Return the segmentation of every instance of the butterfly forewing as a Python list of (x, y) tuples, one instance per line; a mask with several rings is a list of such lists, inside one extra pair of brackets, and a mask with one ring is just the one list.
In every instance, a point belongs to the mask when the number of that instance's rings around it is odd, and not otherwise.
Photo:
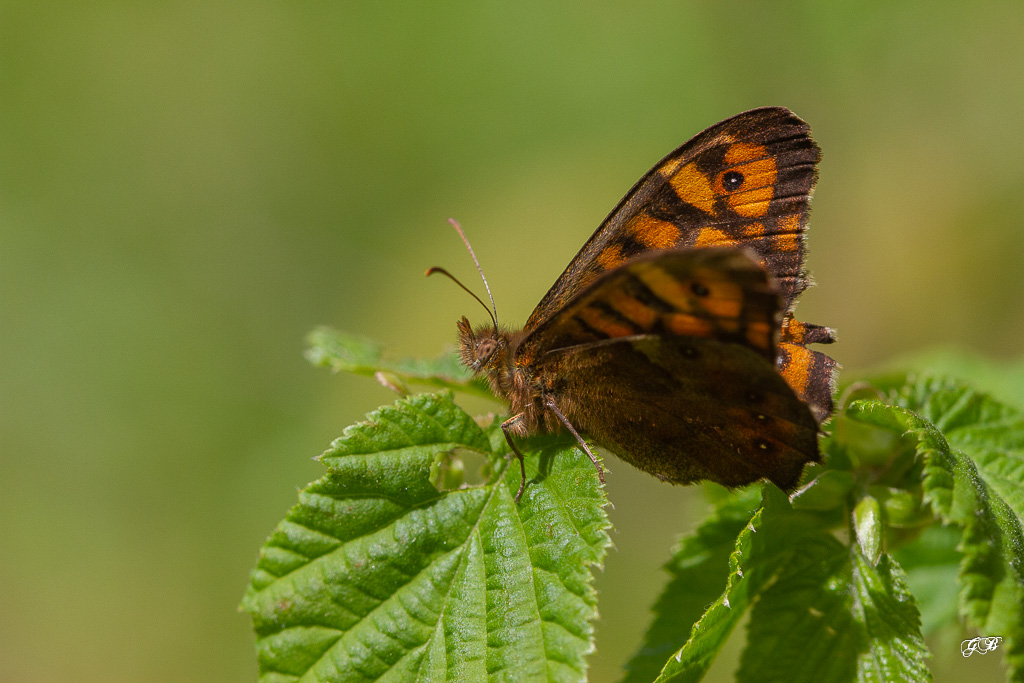
[[(774, 278), (781, 297), (784, 316), (781, 338), (789, 352), (778, 355), (778, 369), (801, 398), (809, 402), (820, 420), (831, 414), (836, 362), (824, 354), (804, 348), (808, 343), (829, 343), (835, 340), (829, 328), (801, 323), (792, 317), (796, 298), (810, 284), (804, 269), (804, 237), (820, 151), (810, 136), (809, 126), (785, 108), (772, 107), (747, 111), (706, 129), (659, 162), (623, 198), (573, 260), (533, 312), (524, 329), (529, 333), (543, 324), (605, 272), (638, 255), (657, 250), (732, 245), (748, 248)], [(810, 366), (816, 370), (809, 375), (803, 371)]]
[(586, 345), (613, 338), (652, 334), (679, 337), (698, 337), (747, 346), (772, 364), (776, 357), (775, 337), (780, 313), (780, 297), (764, 270), (741, 250), (727, 248), (706, 248), (652, 253), (638, 257), (600, 277), (535, 329), (531, 330), (517, 351), (517, 364), (529, 364), (541, 355), (556, 350)]
[(538, 305), (525, 326), (528, 330), (542, 323), (602, 273), (646, 251), (694, 246), (734, 245), (750, 247), (777, 281), (784, 300), (784, 310), (791, 310), (795, 297), (808, 286), (803, 269), (803, 237), (820, 151), (809, 135), (809, 126), (785, 108), (762, 108), (739, 114), (703, 131), (659, 162), (623, 198), (573, 260)]

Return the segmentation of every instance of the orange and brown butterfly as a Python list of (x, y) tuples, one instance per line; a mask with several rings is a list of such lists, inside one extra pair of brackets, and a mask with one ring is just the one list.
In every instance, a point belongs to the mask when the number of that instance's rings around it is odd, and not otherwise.
[(731, 487), (766, 478), (785, 490), (795, 487), (806, 463), (819, 461), (818, 425), (831, 414), (836, 361), (806, 345), (835, 341), (830, 328), (799, 322), (792, 316), (796, 298), (810, 283), (804, 268), (804, 236), (820, 152), (804, 122), (787, 109), (771, 107), (744, 112), (710, 127), (665, 157), (626, 194), (566, 268), (519, 331), (498, 326), (495, 312), (491, 324), (473, 329), (465, 316), (458, 323), (460, 358), (475, 373), (484, 373), (494, 393), (509, 403), (511, 415), (501, 426), (523, 474), (516, 501), (525, 487), (524, 459), (513, 438), (567, 428), (593, 460), (603, 481), (601, 465), (580, 433), (644, 471), (666, 481), (682, 485), (707, 479)]

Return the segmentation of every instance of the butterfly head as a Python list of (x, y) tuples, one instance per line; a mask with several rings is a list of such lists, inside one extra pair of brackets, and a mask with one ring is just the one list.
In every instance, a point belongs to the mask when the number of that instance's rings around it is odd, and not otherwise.
[(473, 330), (468, 319), (464, 316), (457, 323), (459, 338), (459, 351), (462, 362), (476, 374), (490, 366), (500, 364), (501, 360), (505, 355), (506, 339), (494, 326), (486, 326)]

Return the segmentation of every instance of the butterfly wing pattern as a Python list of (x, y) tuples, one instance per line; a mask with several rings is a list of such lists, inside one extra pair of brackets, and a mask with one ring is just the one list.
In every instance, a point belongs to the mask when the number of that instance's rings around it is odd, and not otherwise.
[(598, 464), (574, 426), (629, 462), (663, 480), (684, 484), (708, 478), (731, 487), (767, 478), (786, 490), (796, 485), (805, 463), (818, 460), (817, 427), (831, 412), (836, 362), (806, 344), (833, 342), (829, 328), (799, 322), (792, 316), (796, 298), (810, 283), (804, 268), (804, 236), (820, 152), (804, 122), (786, 109), (774, 107), (747, 111), (706, 129), (659, 162), (622, 199), (547, 292), (520, 332), (485, 326), (473, 331), (464, 317), (459, 326), (462, 358), (473, 370), (485, 372), (495, 393), (509, 401), (513, 416), (502, 425), (511, 448), (523, 460), (511, 436), (567, 427)]
[(806, 462), (818, 460), (817, 439), (818, 425), (807, 404), (796, 397), (774, 365), (781, 299), (765, 270), (740, 249), (716, 247), (642, 255), (605, 274), (545, 323), (533, 349), (530, 335), (519, 350), (530, 354), (534, 375), (552, 381), (541, 392), (555, 396), (559, 409), (576, 427), (639, 468), (663, 480), (682, 484), (708, 479), (731, 487), (766, 477), (785, 490), (795, 486)]
[(612, 211), (541, 300), (524, 327), (528, 333), (567, 304), (575, 295), (602, 274), (631, 258), (653, 250), (732, 245), (751, 249), (762, 266), (773, 276), (784, 303), (777, 366), (795, 392), (810, 405), (819, 421), (831, 414), (836, 363), (823, 353), (805, 348), (809, 343), (829, 343), (835, 340), (831, 329), (798, 322), (792, 317), (796, 299), (810, 284), (804, 265), (810, 199), (816, 179), (820, 152), (806, 123), (784, 107), (766, 107), (738, 114), (705, 130), (668, 155), (640, 179)]

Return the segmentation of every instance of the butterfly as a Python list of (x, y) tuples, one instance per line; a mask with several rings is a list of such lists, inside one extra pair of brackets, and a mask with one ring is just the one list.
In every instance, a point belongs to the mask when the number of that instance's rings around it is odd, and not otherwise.
[[(457, 323), (461, 361), (475, 373), (483, 373), (495, 395), (509, 402), (511, 416), (500, 425), (519, 462), (522, 478), (515, 502), (519, 501), (526, 483), (524, 459), (513, 438), (567, 429), (596, 466), (603, 483), (603, 468), (581, 433), (628, 462), (662, 480), (681, 485), (707, 479), (732, 488), (766, 478), (786, 491), (796, 486), (806, 463), (820, 461), (817, 436), (821, 422), (831, 414), (837, 362), (807, 344), (834, 342), (831, 328), (799, 322), (792, 316), (797, 297), (811, 284), (804, 269), (804, 236), (820, 153), (807, 124), (786, 108), (768, 107), (745, 112), (710, 126), (664, 158), (636, 183), (591, 236), (539, 303), (521, 330), (499, 327), (492, 299), (491, 324), (473, 328), (465, 316)], [(481, 268), (458, 224), (452, 221), (477, 264)]]

